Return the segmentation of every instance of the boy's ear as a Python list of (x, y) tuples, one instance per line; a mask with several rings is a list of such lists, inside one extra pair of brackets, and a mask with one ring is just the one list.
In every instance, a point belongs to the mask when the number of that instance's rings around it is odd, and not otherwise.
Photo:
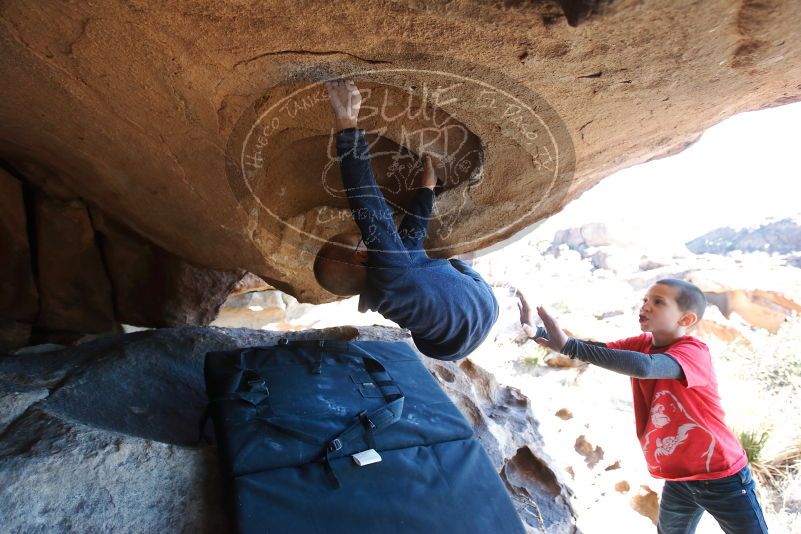
[(695, 312), (689, 311), (685, 312), (679, 320), (679, 325), (688, 328), (694, 326), (698, 321), (698, 316)]

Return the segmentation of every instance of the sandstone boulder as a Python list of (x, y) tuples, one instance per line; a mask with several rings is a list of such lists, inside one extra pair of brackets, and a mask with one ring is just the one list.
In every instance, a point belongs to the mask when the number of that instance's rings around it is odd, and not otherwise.
[(181, 1), (89, 4), (40, 4), (13, 0), (2, 5), (1, 53), (0, 158), (19, 170), (31, 162), (57, 176), (61, 186), (161, 248), (193, 264), (222, 271), (247, 270), (305, 303), (334, 300), (314, 283), (310, 266), (323, 238), (353, 227), (328, 150), (331, 132), (328, 108), (318, 82), (333, 76), (353, 76), (368, 94), (363, 119), (377, 152), (374, 162), (387, 196), (400, 215), (407, 195), (403, 185), (419, 171), (416, 158), (425, 150), (435, 153), (443, 184), (427, 245), (433, 256), (442, 257), (488, 247), (553, 214), (615, 170), (684, 150), (708, 127), (736, 113), (801, 100), (801, 51), (793, 44), (801, 19), (801, 4), (792, 1), (716, 0), (692, 3), (625, 1), (468, 2), (434, 4), (363, 2), (355, 9), (332, 3), (290, 9), (274, 1), (246, 7), (203, 0), (188, 7)]
[(113, 292), (116, 319), (122, 323), (147, 327), (168, 327), (188, 325), (206, 325), (213, 321), (223, 303), (245, 274), (242, 270), (225, 271), (210, 269), (192, 264), (149, 242), (97, 210), (92, 210), (92, 218)]
[(36, 232), (37, 282), (40, 294), (40, 312), (37, 319), (37, 326), (53, 333), (64, 332), (64, 338), (77, 338), (83, 333), (101, 333), (113, 331), (115, 327), (114, 309), (111, 284), (108, 278), (86, 205), (78, 199), (64, 200), (36, 194), (34, 213)]
[(717, 306), (723, 315), (729, 318), (735, 313), (755, 328), (764, 328), (772, 333), (776, 333), (789, 315), (801, 313), (801, 304), (777, 292), (761, 290), (730, 289), (726, 291), (714, 292), (705, 292), (708, 303)]
[(544, 443), (540, 437), (538, 429), (539, 424), (532, 415), (529, 400), (516, 389), (509, 386), (499, 384), (493, 375), (468, 359), (455, 363), (424, 358), (423, 362), (471, 423), (476, 433), (505, 482), (525, 522), (539, 531), (562, 533), (575, 532), (574, 517), (570, 503), (572, 492), (565, 483), (560, 471), (544, 451)]
[(0, 351), (21, 346), (27, 343), (31, 326), (35, 320), (38, 309), (38, 293), (34, 279), (22, 185), (19, 180), (0, 168), (0, 256), (2, 260), (0, 267)]

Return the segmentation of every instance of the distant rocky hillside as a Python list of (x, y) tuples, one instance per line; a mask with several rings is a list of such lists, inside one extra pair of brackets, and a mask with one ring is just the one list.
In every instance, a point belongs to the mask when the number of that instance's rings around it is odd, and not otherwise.
[[(789, 316), (801, 313), (801, 277), (795, 267), (801, 267), (801, 217), (774, 221), (768, 220), (759, 226), (744, 230), (721, 228), (696, 240), (730, 245), (730, 250), (721, 245), (718, 249), (692, 251), (686, 247), (672, 248), (629, 226), (596, 221), (557, 230), (552, 237), (540, 234), (541, 249), (537, 254), (524, 249), (515, 253), (521, 257), (526, 256), (535, 263), (528, 270), (538, 276), (519, 277), (514, 273), (521, 268), (507, 266), (512, 250), (494, 253), (491, 274), (499, 280), (519, 280), (541, 299), (547, 294), (548, 288), (537, 284), (536, 279), (560, 289), (551, 298), (567, 309), (582, 310), (568, 320), (574, 329), (588, 337), (609, 333), (611, 325), (633, 313), (642, 292), (651, 284), (660, 278), (681, 278), (696, 284), (705, 293), (710, 308), (695, 334), (704, 339), (717, 338), (726, 342), (747, 338), (754, 329), (763, 329), (776, 334)], [(611, 323), (597, 330), (595, 318), (612, 317)], [(571, 305), (570, 292), (582, 287), (579, 300)], [(769, 246), (746, 246), (750, 235), (753, 243), (758, 239)], [(608, 281), (611, 293), (603, 291), (604, 281)], [(581, 318), (593, 316), (587, 323)], [(742, 251), (728, 256), (729, 251)], [(726, 236), (739, 236), (733, 240)]]
[(785, 254), (801, 253), (801, 217), (787, 218), (750, 228), (735, 229), (728, 227), (716, 229), (687, 243), (687, 247), (696, 254), (708, 253), (719, 254), (724, 254), (734, 251), (751, 252), (762, 251), (770, 253)]

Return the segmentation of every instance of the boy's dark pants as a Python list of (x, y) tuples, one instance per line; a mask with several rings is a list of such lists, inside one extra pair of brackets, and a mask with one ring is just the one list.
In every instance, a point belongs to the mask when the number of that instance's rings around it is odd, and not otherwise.
[(688, 534), (693, 533), (705, 509), (713, 516), (726, 534), (747, 534), (768, 532), (764, 517), (755, 492), (755, 483), (752, 478), (750, 469), (748, 465), (736, 474), (720, 479), (678, 482), (666, 480), (662, 493), (657, 530), (659, 534)]

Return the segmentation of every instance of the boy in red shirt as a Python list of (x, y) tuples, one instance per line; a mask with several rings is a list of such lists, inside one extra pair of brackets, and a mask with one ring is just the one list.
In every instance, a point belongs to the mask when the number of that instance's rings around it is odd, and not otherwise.
[[(758, 501), (745, 452), (737, 438), (725, 424), (709, 348), (701, 341), (687, 334), (703, 316), (707, 301), (699, 288), (683, 280), (663, 279), (652, 286), (644, 297), (639, 316), (641, 335), (609, 343), (586, 342), (567, 337), (553, 318), (541, 306), (536, 309), (544, 325), (533, 336), (538, 344), (567, 355), (631, 377), (637, 434), (651, 475), (666, 480), (662, 493), (657, 530), (659, 534), (694, 532), (704, 510), (711, 514), (726, 533), (767, 533), (764, 517)], [(525, 299), (521, 297), (521, 320), (529, 333), (532, 318)]]

